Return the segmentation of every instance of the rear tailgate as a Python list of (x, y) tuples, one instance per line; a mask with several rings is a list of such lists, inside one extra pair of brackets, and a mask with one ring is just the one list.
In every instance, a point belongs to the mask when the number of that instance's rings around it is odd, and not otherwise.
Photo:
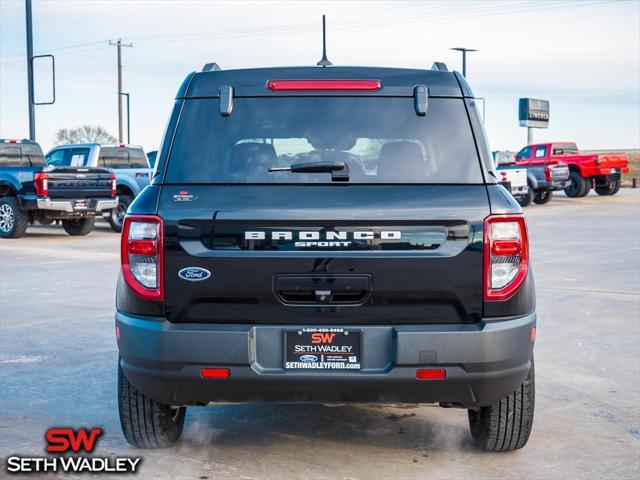
[(628, 161), (626, 153), (609, 153), (605, 154), (597, 154), (597, 162), (601, 168), (626, 168), (628, 165)]
[(105, 198), (112, 198), (112, 173), (109, 169), (97, 168), (65, 167), (52, 168), (47, 170), (48, 187), (49, 197), (53, 199), (68, 199)]
[[(323, 324), (392, 324), (477, 322), (482, 316), (482, 224), (489, 211), (486, 187), (481, 185), (364, 186), (283, 186), (191, 186), (163, 186), (160, 213), (165, 222), (165, 298), (168, 317), (171, 321), (270, 324), (296, 323)], [(190, 268), (207, 269), (211, 274), (205, 281), (192, 281), (183, 273)]]
[(551, 174), (551, 181), (556, 182), (560, 182), (568, 180), (569, 176), (569, 167), (565, 164), (555, 164), (549, 166)]

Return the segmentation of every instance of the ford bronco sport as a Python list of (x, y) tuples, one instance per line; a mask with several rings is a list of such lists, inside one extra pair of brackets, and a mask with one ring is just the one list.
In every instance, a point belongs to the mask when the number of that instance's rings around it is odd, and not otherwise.
[(220, 402), (427, 403), (467, 409), (472, 439), (487, 451), (508, 451), (525, 446), (532, 428), (534, 404), (535, 293), (529, 259), (527, 230), (521, 208), (497, 180), (472, 92), (461, 74), (445, 71), (351, 67), (304, 67), (222, 71), (209, 68), (189, 75), (179, 89), (150, 184), (130, 205), (122, 231), (121, 266), (117, 292), (116, 335), (120, 355), (118, 365), (119, 413), (124, 436), (133, 445), (146, 448), (169, 446), (179, 438), (184, 423), (186, 407)]

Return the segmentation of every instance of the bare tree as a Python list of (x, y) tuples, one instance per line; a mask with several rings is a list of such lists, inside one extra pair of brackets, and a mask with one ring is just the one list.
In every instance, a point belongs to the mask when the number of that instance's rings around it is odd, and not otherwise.
[(78, 128), (69, 129), (65, 128), (58, 130), (56, 134), (56, 142), (58, 145), (63, 144), (86, 143), (116, 143), (116, 138), (109, 134), (104, 128), (100, 126), (85, 125)]

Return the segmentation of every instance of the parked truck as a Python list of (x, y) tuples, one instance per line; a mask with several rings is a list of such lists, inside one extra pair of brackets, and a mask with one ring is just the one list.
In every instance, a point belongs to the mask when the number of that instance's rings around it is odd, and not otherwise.
[(500, 172), (511, 169), (524, 169), (526, 174), (526, 178), (528, 189), (527, 196), (518, 200), (521, 206), (526, 206), (533, 202), (537, 204), (547, 204), (552, 198), (554, 191), (562, 190), (566, 188), (569, 182), (569, 170), (566, 165), (555, 161), (549, 161), (532, 164), (528, 162), (519, 162), (516, 154), (508, 151), (494, 152)]
[(33, 141), (12, 139), (13, 140), (0, 140), (0, 238), (17, 238), (24, 235), (29, 224), (37, 222), (44, 224), (60, 221), (65, 231), (72, 236), (88, 234), (92, 230), (95, 220), (95, 216), (110, 211), (118, 205), (115, 174), (110, 170), (103, 168), (74, 165), (70, 162), (56, 166), (47, 166), (39, 144)]
[(509, 163), (504, 160), (504, 152), (494, 151), (492, 155), (494, 162), (495, 168), (500, 184), (504, 186), (522, 207), (528, 206), (531, 202), (533, 197), (528, 185), (527, 178), (527, 173), (525, 168), (521, 167), (520, 168), (512, 166), (513, 162)]
[(621, 184), (621, 175), (629, 172), (627, 155), (623, 153), (585, 154), (580, 153), (576, 144), (572, 142), (554, 142), (528, 145), (518, 152), (516, 156), (516, 165), (530, 166), (545, 165), (550, 163), (565, 164), (569, 170), (569, 182), (564, 191), (568, 197), (585, 197), (593, 186), (599, 195), (613, 195), (619, 191)]
[(122, 231), (122, 221), (129, 205), (145, 186), (149, 184), (151, 173), (149, 162), (141, 146), (123, 144), (113, 145), (101, 145), (93, 142), (92, 144), (77, 144), (63, 145), (56, 147), (47, 153), (46, 158), (47, 165), (55, 165), (95, 167), (108, 168), (115, 172), (117, 183), (116, 187), (119, 200), (118, 206), (110, 211), (105, 213), (105, 217), (114, 231), (118, 232)]

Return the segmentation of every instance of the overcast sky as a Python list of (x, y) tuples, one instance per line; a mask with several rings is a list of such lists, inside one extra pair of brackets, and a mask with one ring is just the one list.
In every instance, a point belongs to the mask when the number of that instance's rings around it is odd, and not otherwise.
[[(535, 140), (572, 140), (584, 148), (640, 148), (640, 1), (462, 1), (326, 2), (100, 1), (93, 0), (75, 1), (33, 1), (34, 52), (56, 54), (56, 104), (36, 107), (37, 137), (45, 150), (52, 146), (57, 129), (95, 123), (117, 135), (116, 50), (107, 41), (119, 38), (135, 46), (123, 49), (124, 91), (131, 93), (131, 141), (151, 150), (157, 149), (177, 88), (188, 73), (213, 60), (225, 68), (316, 64), (321, 54), (321, 13), (328, 15), (328, 55), (333, 64), (430, 68), (434, 60), (445, 61), (450, 68), (461, 70), (461, 55), (448, 49), (460, 45), (480, 50), (469, 55), (467, 78), (477, 96), (486, 98), (486, 129), (493, 149), (519, 149), (526, 141), (526, 130), (517, 125), (517, 99), (524, 96), (547, 99), (551, 102), (551, 128), (535, 131)], [(0, 0), (0, 138), (28, 138), (24, 4), (23, 0)], [(45, 76), (39, 76), (38, 92), (46, 93)]]

